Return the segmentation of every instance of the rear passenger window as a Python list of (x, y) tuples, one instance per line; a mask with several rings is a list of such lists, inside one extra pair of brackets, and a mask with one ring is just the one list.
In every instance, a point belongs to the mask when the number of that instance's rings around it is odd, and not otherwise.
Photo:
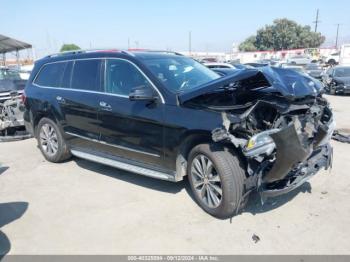
[(92, 59), (90, 60), (76, 60), (74, 63), (72, 77), (71, 88), (75, 89), (79, 89), (93, 91), (101, 91), (101, 60), (97, 59)]
[(34, 83), (41, 86), (52, 87), (60, 87), (61, 82), (65, 68), (67, 64), (67, 62), (61, 62), (57, 63), (47, 64), (43, 66), (35, 80)]

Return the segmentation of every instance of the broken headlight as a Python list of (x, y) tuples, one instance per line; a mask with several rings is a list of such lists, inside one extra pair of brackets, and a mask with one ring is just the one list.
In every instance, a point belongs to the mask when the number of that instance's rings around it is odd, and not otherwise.
[(278, 132), (281, 129), (272, 129), (270, 130), (264, 131), (255, 135), (249, 139), (246, 145), (243, 150), (244, 155), (248, 157), (253, 157), (258, 156), (263, 154), (270, 155), (273, 151), (275, 148), (275, 144), (273, 140), (270, 135)]

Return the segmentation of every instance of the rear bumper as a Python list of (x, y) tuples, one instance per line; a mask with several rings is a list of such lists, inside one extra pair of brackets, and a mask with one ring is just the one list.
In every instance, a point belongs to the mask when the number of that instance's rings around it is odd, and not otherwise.
[(288, 176), (281, 180), (262, 186), (259, 191), (260, 191), (262, 197), (272, 197), (280, 195), (285, 194), (299, 187), (323, 168), (326, 170), (332, 166), (333, 156), (333, 147), (328, 143), (316, 149), (306, 161), (301, 164), (295, 169), (288, 174)]
[(27, 110), (26, 109), (23, 115), (24, 125), (26, 129), (27, 132), (33, 136), (34, 136), (34, 132), (32, 117), (31, 113)]

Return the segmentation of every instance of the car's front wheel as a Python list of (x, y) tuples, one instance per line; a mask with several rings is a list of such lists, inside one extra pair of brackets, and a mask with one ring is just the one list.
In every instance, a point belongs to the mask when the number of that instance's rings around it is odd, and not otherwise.
[(39, 122), (36, 135), (41, 152), (48, 161), (58, 163), (70, 158), (71, 155), (67, 145), (58, 127), (55, 122), (48, 118), (42, 118)]
[(195, 199), (200, 206), (207, 212), (215, 217), (224, 218), (232, 217), (246, 202), (246, 199), (243, 199), (244, 191), (245, 172), (237, 156), (236, 156), (231, 152), (215, 144), (200, 144), (193, 148), (189, 155), (189, 158), (187, 172), (190, 185)]

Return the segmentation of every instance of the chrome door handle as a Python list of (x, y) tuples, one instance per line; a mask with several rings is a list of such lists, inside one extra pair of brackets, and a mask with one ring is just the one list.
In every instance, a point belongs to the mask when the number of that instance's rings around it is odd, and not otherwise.
[(65, 103), (65, 99), (64, 98), (60, 96), (56, 96), (56, 100), (60, 103), (63, 103), (61, 104)]
[(108, 111), (112, 110), (111, 104), (110, 106), (108, 103), (107, 103), (103, 101), (100, 101), (99, 104), (102, 110), (107, 110)]

